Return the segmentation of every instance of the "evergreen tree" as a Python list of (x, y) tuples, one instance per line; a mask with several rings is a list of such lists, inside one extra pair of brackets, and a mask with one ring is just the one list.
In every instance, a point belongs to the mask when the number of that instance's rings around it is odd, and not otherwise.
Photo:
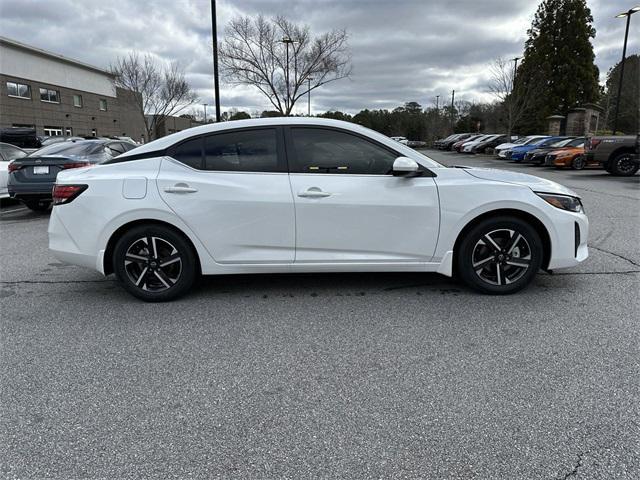
[(570, 109), (590, 102), (596, 102), (599, 96), (598, 77), (599, 73), (594, 61), (594, 54), (591, 39), (595, 37), (595, 30), (592, 25), (593, 18), (585, 0), (544, 0), (539, 6), (529, 30), (523, 59), (518, 69), (515, 89), (535, 90), (536, 94), (526, 110), (519, 130), (523, 133), (539, 133), (546, 130), (546, 117), (555, 114), (566, 115)]
[[(626, 57), (624, 75), (620, 100), (620, 107), (618, 119), (618, 131), (628, 134), (634, 134), (640, 131), (640, 55), (635, 54)], [(614, 120), (616, 100), (618, 95), (618, 91), (620, 78), (621, 62), (618, 62), (615, 66), (610, 69), (607, 75), (606, 88), (604, 97), (601, 102), (601, 105), (604, 109), (603, 115), (602, 129), (612, 130)]]

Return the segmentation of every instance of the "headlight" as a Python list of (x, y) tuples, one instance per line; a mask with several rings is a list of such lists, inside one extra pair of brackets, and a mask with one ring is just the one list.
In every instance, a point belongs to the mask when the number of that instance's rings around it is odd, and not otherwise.
[(582, 204), (579, 198), (571, 196), (543, 193), (536, 192), (536, 194), (547, 202), (555, 207), (565, 210), (573, 212), (583, 213), (584, 209)]

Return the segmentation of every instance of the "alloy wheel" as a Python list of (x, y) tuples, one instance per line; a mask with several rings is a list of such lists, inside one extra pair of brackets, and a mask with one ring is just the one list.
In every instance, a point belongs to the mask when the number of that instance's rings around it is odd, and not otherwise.
[(617, 158), (615, 166), (620, 175), (629, 175), (633, 174), (636, 167), (633, 161), (631, 154), (626, 154), (621, 156)]
[(160, 292), (168, 289), (177, 283), (182, 272), (182, 256), (172, 243), (165, 239), (155, 236), (146, 236), (138, 239), (129, 246), (124, 258), (124, 268), (129, 279), (136, 287), (149, 292)]
[(475, 244), (472, 255), (472, 266), (476, 274), (482, 281), (492, 285), (507, 285), (517, 281), (529, 270), (532, 258), (532, 252), (528, 242), (522, 234), (512, 229), (497, 229), (484, 234)]

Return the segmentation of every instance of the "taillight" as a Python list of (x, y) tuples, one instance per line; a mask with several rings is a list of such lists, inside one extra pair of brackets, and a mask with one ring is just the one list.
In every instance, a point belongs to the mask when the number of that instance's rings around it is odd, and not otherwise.
[(63, 185), (55, 184), (52, 191), (53, 205), (58, 205), (70, 203), (74, 199), (78, 196), (85, 190), (88, 188), (88, 185)]
[(88, 162), (75, 162), (71, 163), (67, 163), (62, 165), (61, 168), (64, 169), (82, 168), (85, 167), (92, 166), (92, 163)]
[(8, 172), (10, 173), (18, 170), (23, 166), (18, 164), (17, 164), (14, 162), (10, 162), (8, 165)]

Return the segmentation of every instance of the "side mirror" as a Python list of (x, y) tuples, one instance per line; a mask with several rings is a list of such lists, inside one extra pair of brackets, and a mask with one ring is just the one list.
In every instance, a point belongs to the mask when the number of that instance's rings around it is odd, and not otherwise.
[(394, 160), (393, 166), (393, 175), (396, 176), (413, 177), (418, 176), (422, 173), (419, 170), (419, 166), (417, 162), (407, 157), (399, 157)]

